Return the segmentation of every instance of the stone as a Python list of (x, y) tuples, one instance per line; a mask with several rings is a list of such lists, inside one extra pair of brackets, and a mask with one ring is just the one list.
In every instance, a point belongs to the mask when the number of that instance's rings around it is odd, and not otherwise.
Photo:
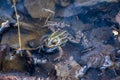
[(75, 1), (73, 0), (56, 0), (56, 4), (62, 7), (67, 7)]
[(29, 14), (34, 18), (48, 17), (50, 13), (44, 10), (44, 9), (48, 9), (54, 11), (54, 1), (52, 0), (33, 0), (35, 1), (31, 0), (24, 0), (24, 4)]
[(69, 59), (69, 60), (64, 61), (66, 62), (57, 63), (55, 66), (56, 71), (58, 78), (61, 78), (63, 80), (78, 80), (81, 75), (81, 74), (78, 73), (80, 69), (81, 71), (82, 67), (82, 66), (77, 63), (74, 59), (72, 55)]
[[(116, 0), (75, 0), (74, 3), (69, 5), (69, 6), (61, 8), (57, 7), (59, 8), (56, 7), (56, 11), (54, 12), (56, 12), (56, 16), (62, 17), (66, 17), (75, 16), (79, 14), (83, 14), (85, 15), (88, 11), (96, 8), (100, 9), (97, 7), (98, 3), (106, 3), (104, 2), (108, 3), (117, 2)], [(85, 7), (87, 7), (87, 9), (90, 8), (89, 10), (86, 10)], [(91, 6), (95, 6), (96, 4), (96, 7), (92, 7), (92, 9)], [(84, 8), (82, 8), (83, 6)], [(101, 5), (101, 7), (102, 7), (102, 6)], [(82, 16), (83, 15), (81, 15), (81, 16)]]
[(75, 3), (82, 6), (88, 6), (96, 4), (100, 2), (105, 2), (103, 1), (108, 2), (116, 2), (118, 0), (75, 0)]
[[(13, 59), (11, 59), (11, 55), (12, 55), (10, 52), (10, 47), (6, 44), (0, 44), (0, 71), (7, 72), (14, 70), (19, 71), (24, 71), (25, 66), (24, 63), (25, 65), (25, 60), (22, 58), (21, 58), (18, 56), (13, 57)], [(1, 79), (0, 78), (0, 80), (1, 80)]]
[(0, 71), (3, 67), (2, 64), (4, 59), (7, 54), (9, 50), (9, 46), (6, 44), (0, 44)]
[(14, 8), (13, 10), (12, 5), (10, 1), (11, 0), (0, 0), (0, 19), (2, 20), (6, 20), (6, 19), (12, 22), (16, 22), (12, 17), (14, 12)]
[(44, 78), (38, 77), (30, 76), (32, 77), (28, 76), (0, 76), (0, 80), (47, 80)]
[(115, 17), (116, 22), (119, 23), (120, 26), (120, 10), (117, 15)]
[(118, 36), (118, 40), (120, 43), (120, 36)]
[[(4, 60), (2, 66), (3, 64), (3, 68), (2, 71), (5, 72), (10, 72), (14, 71), (19, 72), (20, 71), (21, 72), (25, 72), (26, 71), (25, 68), (25, 63), (26, 65), (25, 60), (24, 58), (19, 58), (21, 57), (17, 56), (12, 59), (6, 59)], [(7, 57), (6, 56), (6, 58), (7, 58)]]

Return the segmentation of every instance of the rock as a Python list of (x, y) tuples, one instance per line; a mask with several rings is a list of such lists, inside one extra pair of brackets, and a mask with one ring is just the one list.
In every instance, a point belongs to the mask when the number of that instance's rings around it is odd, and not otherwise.
[(2, 71), (5, 72), (10, 72), (14, 71), (19, 72), (19, 71), (23, 72), (27, 71), (25, 69), (25, 63), (26, 65), (25, 60), (24, 58), (20, 58), (19, 56), (15, 56), (14, 58), (10, 60), (9, 58), (8, 60), (8, 56), (6, 56), (7, 60), (6, 58), (3, 62), (3, 67)]
[(100, 41), (106, 41), (110, 39), (113, 35), (112, 30), (110, 28), (106, 27), (103, 28), (99, 28), (93, 29), (91, 33), (90, 32), (91, 35), (90, 36), (91, 42), (92, 40), (94, 44), (96, 40), (97, 42)]
[(113, 80), (120, 80), (120, 76), (118, 76), (114, 79), (110, 79)]
[(96, 4), (100, 2), (105, 2), (103, 1), (110, 2), (115, 2), (113, 1), (117, 2), (117, 0), (56, 0), (56, 4), (62, 7), (68, 7), (73, 4), (75, 4), (75, 6), (88, 6)]
[(115, 17), (116, 22), (119, 23), (120, 26), (120, 10), (117, 15)]
[(17, 77), (13, 76), (0, 76), (0, 80), (17, 80)]
[(120, 50), (118, 50), (117, 53), (120, 54)]
[(3, 61), (5, 57), (9, 51), (9, 46), (6, 44), (0, 44), (0, 70), (2, 70), (3, 66), (2, 67)]
[[(10, 53), (10, 47), (7, 44), (0, 44), (0, 71), (8, 72), (13, 70), (15, 70), (15, 71), (24, 71), (24, 67), (25, 67), (25, 61), (24, 58), (21, 58), (19, 56), (16, 56), (15, 57), (13, 56), (13, 57), (11, 56), (11, 53)], [(12, 58), (11, 58), (12, 57)]]
[(117, 30), (113, 30), (112, 32), (114, 35), (115, 36), (119, 35), (119, 32)]
[[(9, 46), (16, 49), (17, 48), (19, 48), (18, 38), (17, 29), (12, 29), (10, 30), (4, 34), (2, 38), (2, 42), (0, 43), (5, 44), (5, 43), (9, 44)], [(27, 46), (27, 41), (34, 39), (36, 39), (38, 36), (38, 34), (34, 32), (30, 32), (25, 30), (21, 30), (21, 40), (22, 38), (21, 42), (22, 41), (21, 45), (22, 43), (22, 48), (26, 48)], [(9, 41), (8, 42), (8, 40), (9, 40)]]
[(58, 78), (61, 78), (63, 80), (78, 80), (81, 75), (81, 74), (78, 73), (80, 69), (81, 71), (82, 67), (82, 66), (77, 63), (73, 58), (72, 55), (69, 59), (69, 60), (64, 61), (66, 62), (57, 63), (55, 66), (56, 71)]
[(120, 36), (118, 36), (118, 40), (120, 43)]
[(5, 19), (6, 19), (12, 22), (16, 22), (12, 17), (14, 12), (14, 8), (13, 10), (12, 5), (10, 1), (8, 0), (0, 0), (0, 18)]
[[(106, 9), (105, 8), (108, 8), (105, 6), (107, 4), (107, 5), (110, 4), (116, 0), (76, 0), (74, 3), (64, 8), (60, 8), (59, 7), (58, 8), (56, 7), (56, 11), (55, 12), (56, 12), (56, 16), (59, 16), (59, 17), (70, 17), (70, 16), (75, 16), (77, 15), (80, 14), (81, 18), (83, 14), (83, 16), (85, 16), (85, 14), (87, 14), (87, 17), (86, 18), (88, 18), (91, 12), (93, 12), (94, 13), (95, 12), (95, 15), (99, 15), (101, 13), (98, 11), (102, 9), (105, 9), (106, 12)], [(99, 13), (96, 14), (97, 10)], [(104, 8), (101, 8), (101, 7), (104, 7)], [(112, 5), (111, 7), (113, 7)], [(109, 9), (107, 9), (108, 11)], [(90, 17), (92, 17), (91, 15)], [(85, 17), (83, 17), (84, 19)], [(105, 4), (105, 5), (102, 4)], [(96, 10), (96, 11), (93, 11)], [(100, 9), (98, 10), (98, 9)], [(113, 3), (114, 4), (114, 3)], [(110, 5), (109, 6), (110, 6)], [(93, 15), (93, 14), (92, 14)], [(113, 15), (113, 14), (112, 14)], [(90, 18), (91, 19), (91, 18)]]
[(34, 18), (48, 17), (50, 13), (43, 10), (45, 9), (49, 9), (53, 11), (54, 11), (54, 4), (53, 0), (33, 0), (35, 1), (31, 0), (24, 0), (24, 4), (29, 14)]
[(56, 4), (62, 7), (66, 7), (73, 3), (75, 1), (73, 0), (56, 0)]
[(30, 76), (32, 77), (28, 76), (0, 76), (0, 80), (47, 80), (44, 78), (38, 77)]
[(119, 0), (75, 0), (76, 5), (87, 6), (93, 5), (98, 3), (106, 1), (104, 2), (115, 2)]
[(39, 42), (39, 38), (38, 40), (34, 39), (29, 41), (28, 42), (28, 46), (32, 48), (37, 48), (39, 45), (40, 47)]
[[(87, 64), (90, 64), (92, 68), (97, 68), (102, 67), (105, 62), (105, 59), (109, 59), (111, 54), (114, 54), (114, 47), (110, 46), (112, 45), (107, 45), (99, 44), (101, 45), (97, 45), (95, 50), (94, 50), (83, 56), (81, 58), (83, 61), (84, 62)], [(110, 60), (112, 59), (108, 60), (109, 62), (110, 63), (114, 63)], [(109, 65), (111, 66), (114, 64)], [(97, 44), (98, 44), (98, 43), (97, 42)], [(98, 47), (99, 47), (99, 48), (98, 49)]]

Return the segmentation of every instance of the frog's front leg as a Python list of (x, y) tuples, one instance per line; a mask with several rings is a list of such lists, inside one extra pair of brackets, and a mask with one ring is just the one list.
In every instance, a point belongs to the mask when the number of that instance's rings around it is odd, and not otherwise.
[(63, 47), (59, 46), (58, 45), (59, 55), (58, 57), (54, 59), (54, 61), (58, 60), (59, 61), (62, 57), (64, 53), (62, 48)]

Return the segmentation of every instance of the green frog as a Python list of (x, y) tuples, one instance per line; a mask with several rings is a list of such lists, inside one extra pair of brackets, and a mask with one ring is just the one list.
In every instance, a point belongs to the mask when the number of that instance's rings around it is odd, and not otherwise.
[(56, 31), (49, 36), (48, 37), (45, 41), (45, 42), (44, 46), (48, 49), (45, 51), (50, 52), (51, 52), (59, 47), (63, 46), (68, 40), (67, 38), (67, 34), (66, 31), (62, 31), (58, 30), (59, 31)]
[(59, 29), (55, 31), (44, 40), (45, 44), (44, 45), (48, 48), (48, 52), (51, 52), (57, 48), (59, 47), (57, 46), (64, 46), (62, 45), (66, 44), (67, 41), (69, 41), (73, 43), (77, 43), (78, 44), (79, 43), (81, 38), (82, 38), (82, 32), (80, 31), (76, 32), (75, 37), (72, 36), (68, 31), (60, 29)]
[[(61, 52), (60, 57), (63, 53), (62, 47), (69, 41), (73, 43), (77, 43), (78, 44), (83, 36), (83, 35), (82, 31), (78, 30), (79, 31), (73, 30), (71, 29), (72, 28), (64, 23), (59, 23), (61, 22), (56, 23), (52, 22), (49, 24), (49, 22), (46, 26), (53, 32), (49, 35), (45, 35), (39, 40), (41, 41), (37, 41), (33, 40), (28, 42), (28, 46), (30, 46), (32, 48), (37, 48), (35, 47), (39, 48), (39, 52), (41, 52), (41, 50), (47, 53), (51, 53), (55, 51), (55, 50), (59, 50), (59, 52), (60, 54)], [(69, 31), (71, 30), (75, 34), (70, 34), (72, 33)], [(70, 29), (70, 30), (67, 30), (69, 27)], [(38, 44), (39, 43), (41, 44)]]
[[(43, 42), (44, 42), (43, 46), (42, 46), (42, 50), (44, 50), (45, 52), (50, 53), (53, 52), (54, 50), (58, 50), (59, 51), (60, 56), (55, 59), (58, 59), (59, 58), (60, 59), (62, 56), (63, 55), (63, 51), (62, 48), (67, 42), (72, 40), (74, 42), (75, 39), (73, 37), (71, 37), (71, 34), (68, 33), (67, 31), (64, 30), (57, 30), (47, 37), (48, 37), (44, 38)], [(72, 39), (71, 38), (72, 38)], [(79, 40), (80, 40), (80, 39)], [(77, 42), (77, 41), (76, 41)], [(78, 42), (79, 42), (79, 41)]]

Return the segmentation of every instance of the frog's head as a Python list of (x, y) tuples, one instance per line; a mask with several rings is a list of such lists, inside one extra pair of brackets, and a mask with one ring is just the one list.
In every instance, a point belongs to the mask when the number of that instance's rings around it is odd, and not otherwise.
[(59, 30), (55, 32), (50, 35), (45, 41), (45, 47), (47, 48), (47, 52), (51, 52), (56, 49), (59, 47), (57, 46), (62, 46), (63, 45), (67, 42), (67, 38), (66, 31), (59, 31)]

